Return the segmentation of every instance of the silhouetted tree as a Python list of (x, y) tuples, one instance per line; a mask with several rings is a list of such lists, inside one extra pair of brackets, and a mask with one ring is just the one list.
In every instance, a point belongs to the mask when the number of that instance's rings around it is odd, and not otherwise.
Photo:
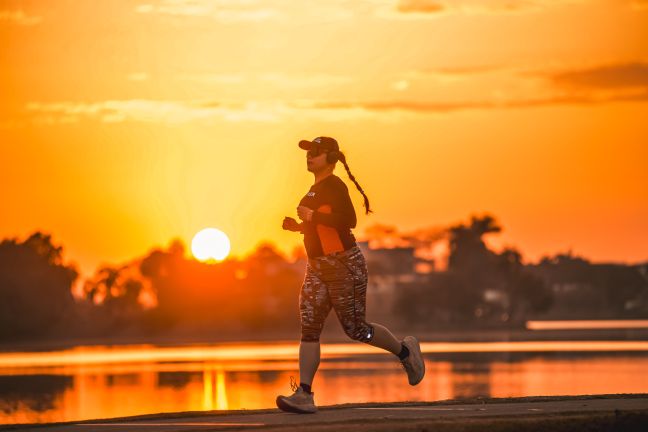
[(483, 314), (483, 295), (486, 290), (496, 288), (498, 284), (497, 276), (493, 270), (496, 262), (496, 255), (487, 248), (482, 238), (485, 234), (500, 232), (501, 228), (496, 223), (494, 218), (488, 214), (482, 217), (472, 216), (469, 225), (460, 224), (449, 227), (449, 246), (448, 271), (451, 275), (452, 284), (446, 290), (445, 297), (450, 305), (454, 305), (461, 321), (467, 320), (470, 315), (474, 319), (480, 318)]
[(429, 275), (427, 284), (406, 284), (399, 286), (394, 311), (410, 322), (424, 321), (448, 324), (465, 324), (477, 321), (483, 323), (496, 323), (509, 322), (518, 325), (526, 321), (528, 313), (546, 310), (551, 304), (552, 298), (551, 291), (543, 280), (527, 271), (522, 263), (521, 254), (515, 249), (507, 248), (499, 254), (488, 249), (483, 239), (486, 234), (501, 232), (501, 228), (492, 216), (486, 215), (482, 217), (472, 216), (469, 224), (459, 224), (448, 227), (449, 255), (448, 268), (446, 272), (434, 272)]
[(85, 325), (94, 329), (94, 333), (104, 335), (108, 334), (113, 335), (123, 333), (134, 328), (141, 327), (141, 322), (144, 312), (143, 307), (138, 299), (143, 287), (142, 276), (137, 273), (138, 266), (135, 262), (118, 267), (103, 266), (96, 272), (95, 276), (85, 281), (83, 289), (86, 300), (92, 305), (85, 317)]
[(50, 336), (65, 316), (74, 313), (74, 300), (70, 289), (78, 276), (77, 270), (62, 263), (63, 248), (52, 244), (50, 235), (36, 231), (21, 243), (15, 239), (3, 240), (0, 244), (0, 339), (11, 340)]
[(503, 308), (506, 317), (505, 321), (509, 321), (513, 323), (522, 324), (528, 319), (528, 312), (544, 312), (552, 305), (553, 297), (550, 289), (542, 278), (535, 275), (526, 269), (522, 262), (521, 254), (513, 248), (505, 248), (500, 254), (496, 254), (496, 268), (502, 281), (500, 290), (505, 294)]
[(448, 270), (459, 269), (466, 270), (471, 269), (478, 270), (489, 264), (492, 254), (487, 248), (482, 238), (485, 234), (500, 232), (502, 228), (497, 225), (494, 218), (489, 215), (482, 217), (471, 216), (471, 221), (469, 225), (458, 224), (449, 228), (450, 238), (450, 253), (448, 261)]

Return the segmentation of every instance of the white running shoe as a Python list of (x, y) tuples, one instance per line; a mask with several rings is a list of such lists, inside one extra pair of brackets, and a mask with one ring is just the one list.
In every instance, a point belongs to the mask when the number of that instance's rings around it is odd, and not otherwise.
[(276, 399), (276, 406), (283, 411), (303, 414), (308, 413), (313, 413), (317, 412), (317, 408), (314, 403), (314, 392), (308, 393), (300, 386), (298, 386), (294, 381), (294, 377), (291, 375), (291, 383), (290, 381), (291, 389), (295, 392), (289, 396), (278, 395)]
[(409, 354), (407, 358), (401, 361), (401, 364), (407, 373), (409, 384), (413, 386), (419, 383), (423, 378), (425, 374), (425, 363), (422, 356), (419, 341), (413, 336), (406, 336), (401, 342), (408, 348)]

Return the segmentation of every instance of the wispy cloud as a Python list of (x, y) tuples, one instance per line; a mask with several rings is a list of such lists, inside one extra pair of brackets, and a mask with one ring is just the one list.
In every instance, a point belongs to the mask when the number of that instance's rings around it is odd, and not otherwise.
[(479, 0), (406, 0), (388, 1), (376, 0), (376, 15), (383, 18), (400, 19), (423, 19), (436, 18), (448, 14), (477, 15), (531, 13), (564, 6), (571, 3), (581, 3), (589, 0), (491, 0), (487, 1)]
[(630, 62), (619, 64), (609, 64), (581, 67), (567, 67), (544, 69), (525, 67), (499, 66), (484, 66), (453, 68), (443, 68), (405, 71), (392, 81), (391, 86), (394, 90), (409, 91), (411, 97), (426, 98), (436, 100), (452, 99), (456, 101), (462, 97), (469, 100), (506, 100), (508, 105), (515, 101), (520, 101), (518, 106), (535, 105), (542, 103), (596, 103), (618, 100), (642, 100), (648, 89), (648, 62)]
[(418, 0), (329, 0), (313, 5), (309, 3), (290, 0), (152, 0), (135, 6), (136, 13), (153, 14), (189, 17), (210, 17), (224, 23), (230, 23), (250, 21), (280, 20), (287, 22), (302, 19), (327, 22), (347, 20), (352, 18), (372, 16), (385, 19), (427, 19), (440, 17), (448, 14), (471, 15), (533, 13), (574, 3), (583, 3), (591, 0)]
[(490, 74), (503, 73), (513, 73), (514, 69), (501, 66), (484, 65), (478, 66), (450, 67), (443, 67), (431, 69), (420, 69), (405, 71), (400, 77), (402, 81), (408, 82), (419, 80), (432, 80), (442, 84), (446, 84), (473, 79)]
[[(404, 73), (401, 79), (391, 83), (394, 88), (405, 91), (412, 86), (417, 86), (417, 90), (412, 93), (419, 97), (420, 83), (425, 81), (445, 85), (459, 80), (460, 87), (466, 87), (468, 82), (472, 86), (481, 90), (481, 95), (476, 92), (465, 92), (471, 95), (464, 100), (444, 100), (440, 97), (414, 100), (385, 100), (363, 101), (313, 102), (307, 107), (315, 109), (360, 109), (375, 112), (409, 112), (424, 113), (437, 112), (442, 113), (470, 109), (486, 109), (519, 108), (566, 104), (589, 105), (623, 101), (648, 102), (648, 62), (629, 62), (620, 64), (610, 64), (579, 68), (544, 70), (498, 66), (483, 66), (421, 70), (415, 70)], [(490, 87), (489, 83), (491, 79), (497, 86)]]
[(220, 119), (233, 122), (242, 121), (274, 122), (279, 120), (282, 108), (280, 104), (263, 104), (252, 101), (244, 103), (231, 103), (227, 104), (211, 101), (169, 101), (138, 99), (130, 100), (111, 100), (92, 103), (74, 102), (43, 103), (31, 102), (26, 105), (26, 111), (34, 115), (35, 123), (54, 123), (80, 121), (82, 119), (91, 119), (107, 123), (115, 123), (129, 120), (133, 121), (171, 123), (183, 123), (195, 121), (204, 121), (209, 122), (215, 119)]
[(579, 90), (606, 89), (637, 88), (648, 90), (648, 62), (630, 62), (618, 64), (608, 65), (603, 65), (581, 69), (576, 69), (559, 71), (537, 72), (529, 72), (529, 75), (543, 76), (550, 80), (557, 86), (564, 88)]
[(135, 7), (136, 12), (144, 14), (155, 14), (170, 15), (190, 17), (209, 17), (223, 23), (248, 22), (257, 22), (271, 19), (284, 18), (284, 12), (279, 9), (272, 7), (266, 7), (267, 3), (256, 0), (158, 0), (160, 1), (141, 4)]
[[(27, 119), (36, 125), (44, 125), (74, 123), (84, 120), (91, 120), (106, 123), (117, 123), (132, 121), (175, 124), (191, 122), (210, 123), (216, 121), (239, 122), (253, 122), (274, 123), (283, 120), (298, 119), (328, 121), (356, 120), (375, 116), (368, 110), (350, 106), (343, 110), (323, 105), (318, 108), (314, 102), (306, 101), (249, 101), (241, 103), (236, 102), (200, 101), (166, 101), (137, 99), (139, 100), (114, 100), (91, 103), (75, 102), (41, 103), (32, 101), (26, 105)], [(6, 121), (5, 128), (19, 123)]]
[(38, 24), (42, 22), (43, 18), (40, 16), (31, 16), (25, 13), (23, 10), (19, 9), (20, 10), (0, 10), (0, 22), (9, 22), (25, 26), (30, 26)]
[[(390, 122), (396, 122), (402, 119), (401, 115), (414, 114), (445, 114), (453, 112), (469, 110), (518, 109), (554, 105), (589, 105), (623, 101), (648, 102), (648, 90), (638, 91), (604, 92), (521, 99), (497, 97), (487, 100), (482, 100), (451, 102), (416, 102), (404, 100), (378, 101), (311, 101), (305, 100), (292, 102), (260, 103), (250, 102), (239, 108), (220, 106), (191, 106), (185, 103), (152, 101), (109, 101), (93, 104), (64, 103), (52, 104), (30, 103), (28, 108), (33, 116), (30, 120), (33, 124), (42, 125), (73, 123), (89, 119), (106, 123), (118, 123), (128, 121), (151, 122), (174, 124), (193, 122), (209, 124), (215, 121), (276, 123), (287, 120), (313, 120), (333, 122), (366, 119)], [(20, 123), (13, 120), (2, 125), (5, 129)]]
[(408, 13), (412, 12), (423, 13), (434, 13), (441, 12), (447, 8), (437, 0), (399, 0), (396, 6), (396, 10), (399, 12)]
[(573, 95), (563, 95), (541, 98), (518, 99), (498, 97), (487, 100), (482, 100), (451, 102), (427, 102), (397, 101), (327, 102), (313, 102), (309, 108), (313, 109), (363, 110), (382, 113), (391, 112), (436, 113), (445, 113), (473, 109), (490, 109), (525, 108), (552, 105), (562, 105), (569, 104), (584, 105), (608, 103), (618, 101), (648, 101), (648, 91), (634, 91), (632, 92), (618, 92), (605, 94)]
[(390, 78), (389, 88), (402, 93), (404, 99), (411, 99), (417, 102), (426, 101), (442, 102), (444, 106), (448, 103), (454, 104), (463, 101), (517, 100), (532, 99), (539, 95), (553, 94), (547, 91), (547, 83), (545, 77), (520, 77), (518, 72), (526, 70), (519, 67), (485, 64), (483, 65), (474, 65), (416, 69), (404, 71)]
[[(554, 105), (590, 105), (624, 101), (648, 102), (648, 62), (629, 62), (628, 63), (556, 70), (518, 70), (511, 68), (488, 66), (453, 68), (409, 72), (406, 76), (421, 80), (441, 74), (465, 77), (504, 73), (509, 73), (520, 80), (531, 80), (535, 83), (544, 81), (544, 87), (518, 86), (525, 91), (515, 91), (511, 83), (511, 91), (483, 91), (480, 95), (468, 91), (466, 99), (445, 100), (440, 97), (422, 97), (418, 94), (389, 99), (385, 98), (349, 100), (328, 100), (306, 99), (253, 101), (240, 102), (207, 100), (176, 101), (140, 99), (99, 101), (94, 103), (76, 102), (41, 103), (32, 101), (26, 105), (26, 115), (19, 119), (42, 125), (71, 123), (88, 120), (110, 123), (130, 121), (177, 124), (190, 122), (209, 123), (216, 121), (239, 122), (269, 122), (273, 123), (295, 119), (327, 121), (342, 121), (364, 119), (392, 122), (399, 121), (402, 115), (414, 115), (434, 113), (448, 113), (465, 110), (518, 109)], [(338, 80), (346, 82), (342, 77), (324, 75), (301, 82), (306, 86)], [(21, 123), (16, 120), (6, 119), (0, 126), (3, 130)], [(266, 79), (283, 81), (286, 77), (282, 75), (268, 75)], [(223, 75), (218, 79), (225, 80), (228, 75)]]

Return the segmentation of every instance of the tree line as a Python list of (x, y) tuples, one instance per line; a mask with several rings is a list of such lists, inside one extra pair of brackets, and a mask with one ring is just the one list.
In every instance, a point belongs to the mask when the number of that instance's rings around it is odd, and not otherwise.
[[(89, 279), (80, 281), (76, 267), (63, 263), (63, 246), (52, 244), (51, 235), (36, 231), (25, 240), (5, 239), (0, 244), (0, 342), (81, 337), (87, 338), (126, 335), (164, 335), (170, 332), (207, 335), (217, 338), (254, 333), (299, 336), (298, 296), (305, 269), (304, 255), (292, 262), (282, 255), (272, 243), (264, 242), (245, 258), (228, 258), (216, 264), (203, 263), (186, 256), (183, 242), (176, 239), (166, 249), (156, 248), (144, 256), (116, 266), (101, 266)], [(521, 326), (529, 318), (644, 318), (648, 316), (648, 282), (646, 265), (596, 264), (570, 254), (543, 257), (538, 263), (524, 264), (521, 253), (512, 247), (496, 253), (487, 247), (483, 236), (499, 233), (502, 229), (491, 215), (487, 215), (445, 228), (449, 249), (447, 270), (430, 272), (415, 282), (398, 285), (393, 308), (394, 317), (405, 323), (420, 323), (431, 326)], [(74, 296), (72, 288), (78, 284), (82, 289)], [(368, 260), (370, 279), (373, 264)]]

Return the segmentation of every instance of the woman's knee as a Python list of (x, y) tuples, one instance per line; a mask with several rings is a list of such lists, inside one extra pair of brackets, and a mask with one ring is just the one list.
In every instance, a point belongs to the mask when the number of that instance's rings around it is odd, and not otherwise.
[(374, 328), (366, 322), (363, 322), (358, 325), (345, 327), (345, 332), (351, 339), (366, 343), (372, 341), (374, 333)]

